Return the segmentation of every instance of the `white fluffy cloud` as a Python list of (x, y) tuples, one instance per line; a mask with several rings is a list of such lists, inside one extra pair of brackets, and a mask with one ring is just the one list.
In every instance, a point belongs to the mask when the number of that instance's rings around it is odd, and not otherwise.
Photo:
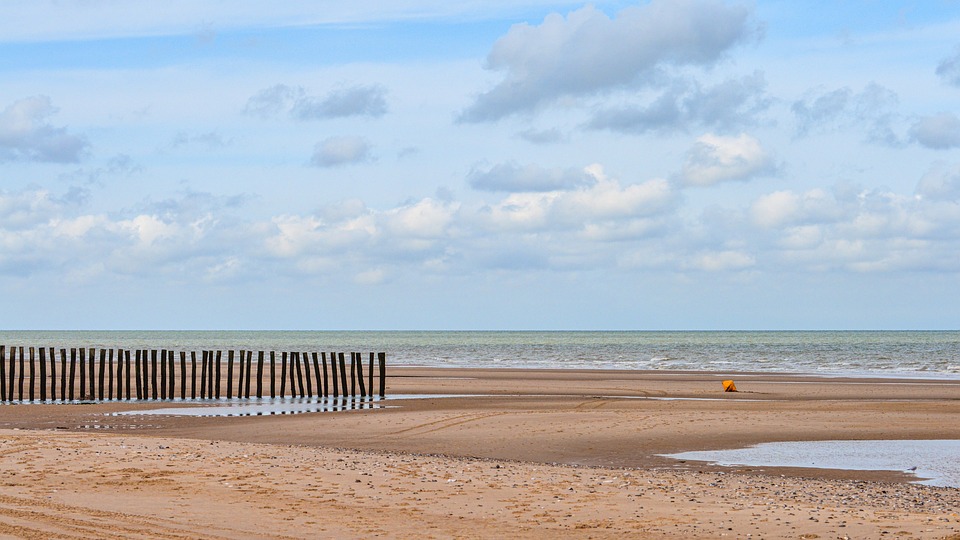
[(751, 12), (742, 6), (731, 6), (716, 0), (655, 0), (649, 4), (625, 8), (612, 18), (589, 5), (565, 16), (551, 14), (538, 26), (518, 24), (495, 43), (487, 59), (487, 68), (504, 73), (504, 79), (492, 89), (479, 95), (474, 103), (462, 115), (461, 120), (472, 121), (495, 120), (514, 113), (533, 110), (564, 96), (580, 96), (642, 82), (654, 75), (659, 67), (671, 65), (710, 65), (734, 45), (747, 37), (752, 30), (747, 23)]
[(33, 96), (16, 101), (0, 113), (0, 161), (22, 160), (27, 161), (70, 163), (79, 161), (89, 145), (86, 138), (68, 133), (66, 128), (53, 126), (47, 119), (58, 111), (48, 96)]
[(746, 134), (741, 134), (736, 137), (723, 137), (712, 134), (707, 134), (698, 138), (696, 144), (689, 150), (679, 178), (682, 183), (694, 186), (710, 186), (721, 182), (735, 180), (746, 180), (758, 176), (771, 174), (776, 171), (773, 159), (763, 148), (758, 140)]

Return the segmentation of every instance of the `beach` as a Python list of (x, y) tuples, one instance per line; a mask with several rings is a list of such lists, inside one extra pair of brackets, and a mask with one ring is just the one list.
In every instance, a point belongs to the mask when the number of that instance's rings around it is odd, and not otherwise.
[[(501, 538), (505, 537), (770, 538), (950, 538), (960, 536), (960, 489), (916, 485), (905, 471), (868, 471), (764, 467), (725, 467), (662, 457), (675, 452), (732, 448), (771, 441), (922, 439), (960, 439), (960, 380), (837, 378), (777, 374), (590, 370), (452, 369), (392, 367), (382, 408), (268, 416), (200, 417), (146, 414), (150, 409), (197, 406), (184, 403), (21, 404), (0, 406), (2, 481), (0, 485), (0, 534), (12, 537), (178, 537), (266, 538), (362, 537)], [(733, 378), (740, 392), (723, 393), (720, 381)], [(409, 395), (428, 396), (418, 399), (390, 399)]]

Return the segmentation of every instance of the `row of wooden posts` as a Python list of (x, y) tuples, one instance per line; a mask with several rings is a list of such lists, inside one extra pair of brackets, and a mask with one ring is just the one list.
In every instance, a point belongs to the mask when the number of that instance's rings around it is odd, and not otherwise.
[[(53, 347), (0, 346), (0, 401), (66, 401), (142, 400), (248, 398), (277, 397), (305, 397), (374, 396), (375, 370), (381, 399), (385, 394), (385, 353), (369, 353), (366, 385), (362, 353), (350, 352), (348, 367), (345, 353), (330, 352), (329, 360), (326, 352), (270, 352), (258, 351), (255, 361), (253, 352), (228, 350), (223, 364), (223, 351), (201, 350), (199, 365), (197, 351), (188, 351), (66, 348), (59, 348), (59, 383), (58, 387), (57, 349)], [(179, 352), (179, 385), (177, 381), (177, 352)], [(233, 368), (238, 355), (237, 370)]]

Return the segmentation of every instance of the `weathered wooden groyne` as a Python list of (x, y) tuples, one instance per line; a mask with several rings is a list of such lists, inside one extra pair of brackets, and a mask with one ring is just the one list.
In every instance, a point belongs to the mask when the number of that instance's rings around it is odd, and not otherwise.
[(256, 351), (244, 350), (210, 350), (192, 351), (160, 349), (88, 348), (66, 348), (0, 345), (0, 402), (70, 402), (77, 401), (211, 399), (299, 397), (373, 397), (377, 387), (379, 397), (384, 397), (386, 380), (386, 354), (369, 352), (365, 371), (363, 353), (353, 352)]

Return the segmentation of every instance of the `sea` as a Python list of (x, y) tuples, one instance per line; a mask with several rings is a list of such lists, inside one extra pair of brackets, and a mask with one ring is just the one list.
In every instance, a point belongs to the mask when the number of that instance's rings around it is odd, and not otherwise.
[(386, 352), (389, 365), (442, 367), (658, 370), (691, 370), (696, 371), (797, 373), (813, 375), (900, 378), (960, 378), (960, 331), (0, 331), (0, 345), (12, 346), (195, 350)]

